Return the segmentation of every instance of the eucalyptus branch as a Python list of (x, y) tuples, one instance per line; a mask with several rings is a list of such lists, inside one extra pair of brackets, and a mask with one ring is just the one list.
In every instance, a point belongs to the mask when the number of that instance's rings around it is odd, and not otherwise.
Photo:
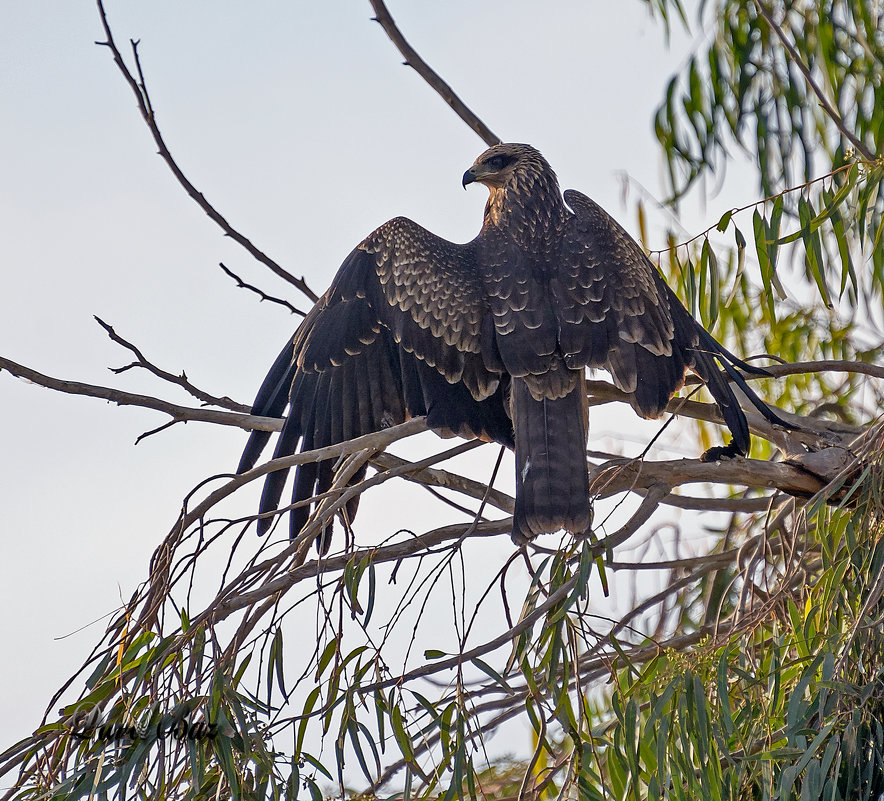
[(191, 510), (185, 509), (152, 557), (151, 564), (150, 593), (153, 600), (141, 617), (148, 628), (166, 595), (168, 576), (171, 566), (172, 555), (187, 530), (195, 523), (202, 520), (210, 509), (244, 485), (270, 472), (290, 468), (299, 464), (336, 458), (363, 450), (379, 451), (395, 441), (411, 434), (426, 430), (425, 418), (417, 417), (404, 423), (338, 444), (271, 460), (239, 475), (233, 476), (221, 487), (212, 492)]
[[(603, 540), (599, 553), (623, 542), (646, 521), (662, 499), (679, 497), (670, 495), (670, 487), (686, 483), (707, 482), (729, 485), (768, 486), (808, 497), (824, 486), (822, 481), (793, 465), (743, 459), (734, 459), (716, 463), (687, 460), (657, 462), (630, 460), (612, 460), (593, 468), (590, 473), (591, 489), (598, 498), (628, 491), (640, 491), (645, 495), (640, 506), (628, 525)], [(375, 565), (420, 554), (447, 541), (455, 540), (471, 529), (467, 523), (440, 528), (393, 545), (364, 549), (338, 557), (325, 558), (294, 567), (275, 579), (266, 578), (255, 591), (237, 592), (232, 584), (210, 605), (212, 621), (216, 623), (233, 612), (285, 591), (307, 577), (343, 568), (351, 559), (370, 558)], [(162, 594), (170, 558), (185, 529), (205, 516), (212, 507), (245, 484), (272, 471), (363, 451), (378, 451), (398, 439), (426, 428), (421, 418), (389, 429), (336, 445), (272, 460), (230, 480), (189, 511), (173, 528), (154, 557), (154, 593)], [(415, 463), (383, 457), (388, 469), (353, 486), (338, 485), (321, 497), (336, 500), (310, 522), (298, 540), (283, 553), (249, 571), (257, 576), (298, 548), (301, 541), (310, 542), (321, 527), (328, 524), (336, 511), (368, 488), (397, 476), (419, 476), (428, 469), (428, 465), (451, 456), (446, 451)], [(507, 533), (511, 524), (509, 519), (478, 524), (472, 533), (479, 536)], [(479, 443), (465, 443), (454, 450), (460, 452)]]
[[(826, 372), (840, 372), (865, 375), (876, 378), (884, 379), (884, 366), (868, 362), (839, 360), (821, 360), (815, 361), (767, 365), (763, 368), (773, 377), (782, 377), (792, 375)], [(764, 377), (744, 374), (745, 379)]]
[(824, 482), (819, 478), (792, 464), (765, 461), (738, 457), (714, 462), (702, 462), (698, 460), (687, 460), (653, 461), (632, 459), (612, 460), (590, 468), (590, 491), (597, 497), (604, 497), (630, 490), (647, 489), (662, 482), (673, 487), (691, 483), (711, 483), (731, 486), (738, 485), (754, 488), (764, 487), (808, 498), (824, 487)]
[[(853, 161), (842, 165), (821, 176), (809, 180), (753, 202), (726, 210), (719, 221), (686, 240), (675, 245), (676, 249), (685, 248), (697, 240), (705, 238), (716, 229), (722, 231), (727, 230), (723, 222), (744, 211), (761, 207), (774, 200), (805, 189), (815, 184), (832, 178), (836, 175), (846, 171), (850, 173), (858, 164), (867, 167), (873, 166), (876, 162), (873, 157), (869, 157), (864, 161)], [(666, 248), (647, 251), (649, 255), (661, 255), (669, 252), (672, 248)]]
[[(251, 608), (263, 601), (264, 605), (258, 617), (269, 609), (267, 603), (275, 596), (282, 594), (287, 588), (321, 572), (325, 574), (361, 560), (359, 552), (329, 559), (317, 560), (292, 571), (278, 581), (263, 584), (257, 592), (240, 595), (233, 604), (219, 596), (208, 608), (214, 625), (238, 608)], [(460, 537), (465, 526), (454, 526), (436, 530), (421, 537), (391, 546), (364, 550), (375, 564), (403, 558), (417, 547), (424, 549), (447, 538)], [(629, 522), (608, 539), (611, 546), (626, 540), (645, 521), (667, 488), (660, 484), (645, 500)], [(570, 583), (551, 595), (544, 604), (510, 630), (509, 637), (515, 637), (541, 615), (565, 597), (572, 588)], [(474, 534), (503, 533), (509, 531), (509, 521), (501, 521), (496, 524), (481, 524), (475, 527)], [(462, 658), (467, 661), (489, 650), (494, 650), (505, 641), (498, 638), (491, 643), (487, 643), (464, 654)], [(403, 676), (402, 681), (447, 669), (451, 660), (436, 663), (412, 675)], [(192, 620), (192, 626), (200, 626), (204, 615)], [(247, 622), (251, 628), (257, 623), (256, 616), (251, 616)], [(604, 546), (600, 544), (594, 548), (600, 554)], [(385, 682), (382, 686), (390, 686), (390, 682)]]
[[(410, 681), (455, 668), (514, 642), (521, 634), (531, 628), (552, 609), (571, 595), (576, 587), (578, 577), (575, 575), (549, 594), (546, 599), (507, 631), (492, 639), (467, 651), (463, 651), (447, 659), (442, 659), (407, 672), (399, 676), (359, 687), (356, 692), (362, 695), (393, 686), (401, 686)], [(599, 554), (603, 553), (606, 547), (614, 547), (627, 539), (648, 519), (660, 497), (669, 489), (661, 484), (647, 496), (630, 520), (618, 531), (606, 538), (605, 542), (593, 546), (593, 550)]]
[[(604, 651), (585, 656), (580, 660), (579, 673), (575, 680), (584, 686), (612, 672), (612, 664), (620, 658), (627, 659), (630, 664), (641, 665), (667, 651), (686, 652), (706, 638), (713, 636), (720, 640), (735, 636), (750, 627), (750, 622), (732, 620), (727, 626), (716, 628), (714, 624), (705, 625), (690, 633), (677, 631), (663, 641), (631, 645), (626, 643), (615, 649), (609, 645)], [(482, 703), (476, 707), (476, 715), (497, 711), (495, 716), (483, 721), (483, 730), (488, 732), (497, 730), (502, 724), (525, 712), (525, 699), (529, 692), (528, 685), (512, 683), (509, 692), (498, 684), (485, 684), (464, 694), (464, 700), (472, 700), (490, 693), (503, 694), (503, 698)], [(371, 787), (372, 792), (379, 790), (408, 764), (405, 760), (399, 760), (387, 767)], [(436, 733), (431, 737), (427, 738), (414, 748), (417, 755), (425, 754), (439, 741), (440, 735)]]
[(759, 0), (754, 0), (754, 4), (770, 28), (779, 39), (791, 60), (800, 70), (810, 88), (816, 96), (825, 112), (833, 122), (841, 133), (868, 162), (874, 161), (876, 157), (854, 133), (848, 129), (840, 114), (826, 96), (822, 89), (814, 79), (809, 68), (785, 33), (781, 26), (775, 22), (769, 9)]
[(678, 508), (700, 511), (708, 511), (737, 512), (749, 514), (765, 511), (773, 504), (783, 502), (787, 496), (765, 496), (752, 498), (698, 497), (670, 493), (661, 499), (661, 504)]
[(400, 686), (413, 680), (458, 667), (463, 664), (507, 645), (522, 633), (531, 628), (552, 609), (567, 598), (576, 586), (577, 578), (576, 575), (550, 594), (546, 600), (507, 631), (489, 641), (462, 653), (457, 654), (447, 659), (442, 659), (412, 670), (393, 678), (361, 686), (357, 690), (358, 694), (363, 695), (392, 686)]
[(207, 618), (216, 623), (242, 608), (248, 607), (267, 598), (284, 592), (306, 579), (337, 570), (342, 570), (354, 559), (369, 558), (372, 564), (377, 565), (392, 562), (397, 563), (414, 556), (421, 556), (446, 543), (459, 542), (468, 530), (471, 536), (483, 537), (509, 534), (511, 527), (511, 519), (505, 518), (500, 520), (477, 523), (471, 532), (472, 523), (456, 524), (438, 528), (391, 545), (356, 550), (351, 553), (314, 560), (291, 568), (278, 578), (262, 581), (257, 589), (239, 593), (225, 591), (216, 599)]

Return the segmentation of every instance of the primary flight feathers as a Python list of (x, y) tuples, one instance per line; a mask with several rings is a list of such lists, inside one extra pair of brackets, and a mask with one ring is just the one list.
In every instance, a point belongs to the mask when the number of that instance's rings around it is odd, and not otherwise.
[[(512, 534), (518, 542), (560, 528), (579, 535), (590, 529), (591, 513), (586, 455), (587, 411), (584, 377), (586, 367), (606, 369), (641, 417), (659, 417), (690, 367), (706, 383), (734, 439), (720, 454), (748, 454), (750, 439), (746, 418), (716, 360), (769, 420), (783, 424), (746, 385), (735, 368), (759, 374), (719, 345), (686, 311), (637, 244), (618, 223), (588, 197), (570, 189), (561, 194), (555, 173), (536, 148), (522, 144), (499, 144), (484, 152), (463, 175), (463, 185), (479, 181), (490, 189), (481, 230), (473, 241), (455, 245), (403, 217), (389, 220), (358, 245), (278, 357), (260, 389), (253, 408), (255, 415), (288, 416), (274, 452), (277, 457), (341, 442), (422, 415), (437, 432), (496, 441), (516, 450), (516, 495)], [(307, 500), (330, 489), (335, 460), (297, 466), (292, 502)], [(268, 473), (260, 506), (261, 513), (278, 509), (287, 471)], [(252, 432), (238, 468), (241, 472), (254, 466), (271, 434)], [(291, 533), (294, 537), (310, 518), (307, 503), (291, 512)], [(316, 542), (321, 553), (329, 547), (330, 527)], [(273, 524), (270, 517), (259, 520), (260, 534)], [(355, 500), (345, 510), (350, 521), (357, 510)]]

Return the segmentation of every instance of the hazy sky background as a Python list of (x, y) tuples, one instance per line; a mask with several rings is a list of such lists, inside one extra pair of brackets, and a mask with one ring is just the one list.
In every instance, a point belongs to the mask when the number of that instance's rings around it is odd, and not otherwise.
[[(6, 4), (0, 36), (0, 265), (0, 354), (53, 376), (118, 387), (187, 403), (189, 397), (137, 370), (115, 378), (106, 368), (131, 361), (91, 319), (100, 315), (157, 364), (211, 392), (249, 403), (266, 371), (298, 319), (238, 288), (218, 268), (219, 260), (251, 282), (304, 306), (304, 301), (228, 239), (181, 190), (159, 156), (108, 50), (93, 44), (103, 36), (94, 3), (63, 0)], [(106, 4), (118, 43), (141, 39), (140, 53), (160, 126), (183, 171), (230, 222), (273, 258), (321, 293), (350, 249), (381, 222), (404, 213), (442, 236), (465, 242), (478, 232), (486, 192), (462, 190), (459, 178), (485, 146), (408, 67), (374, 21), (368, 2), (119, 2)], [(54, 690), (72, 673), (100, 637), (104, 622), (65, 637), (114, 609), (146, 577), (148, 557), (175, 520), (183, 496), (205, 476), (234, 469), (247, 434), (239, 430), (190, 422), (132, 445), (138, 435), (167, 421), (161, 414), (52, 392), (0, 373), (0, 502), (4, 552), (0, 568), (0, 632), (7, 656), (0, 664), (0, 749), (33, 730)], [(683, 60), (690, 40), (676, 27), (669, 52), (660, 25), (639, 1), (537, 2), (450, 0), (444, 3), (391, 2), (390, 11), (411, 43), (500, 137), (539, 146), (565, 186), (584, 190), (635, 231), (634, 197), (624, 203), (621, 170), (662, 196), (662, 169), (652, 136), (651, 117), (669, 76)], [(593, 416), (592, 433), (597, 439), (615, 426), (641, 437), (635, 416), (622, 405), (622, 424)], [(751, 199), (751, 187), (693, 218), (699, 231), (732, 205)], [(429, 528), (452, 514), (444, 507), (435, 518), (401, 510)], [(512, 550), (503, 537), (491, 551), (501, 562)]]

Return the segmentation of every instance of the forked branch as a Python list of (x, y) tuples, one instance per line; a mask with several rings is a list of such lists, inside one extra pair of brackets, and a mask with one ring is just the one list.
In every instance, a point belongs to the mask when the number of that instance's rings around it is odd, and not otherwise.
[(234, 401), (228, 397), (216, 397), (198, 388), (191, 383), (184, 372), (177, 376), (160, 368), (147, 359), (138, 347), (118, 334), (112, 326), (95, 316), (94, 318), (106, 332), (111, 340), (128, 350), (135, 356), (136, 361), (119, 368), (110, 368), (114, 374), (120, 374), (129, 370), (139, 368), (146, 370), (161, 379), (183, 389), (195, 398), (203, 403), (246, 414), (250, 413), (251, 407)]
[(166, 144), (157, 124), (155, 113), (148, 92), (138, 53), (138, 42), (130, 39), (136, 66), (137, 79), (125, 62), (113, 36), (102, 1), (96, 0), (101, 20), (106, 36), (106, 41), (96, 43), (108, 48), (111, 52), (116, 65), (134, 94), (141, 114), (158, 148), (158, 152), (172, 172), (178, 182), (203, 211), (232, 239), (244, 248), (258, 261), (299, 290), (312, 301), (317, 300), (317, 296), (309, 287), (303, 278), (297, 278), (264, 253), (245, 236), (233, 227), (224, 217), (187, 178), (175, 160)]

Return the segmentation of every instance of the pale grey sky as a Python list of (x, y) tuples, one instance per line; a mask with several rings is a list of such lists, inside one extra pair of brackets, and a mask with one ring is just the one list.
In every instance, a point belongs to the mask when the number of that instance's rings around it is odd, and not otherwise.
[[(182, 371), (205, 390), (249, 402), (297, 319), (235, 287), (216, 266), (221, 260), (244, 278), (303, 306), (304, 301), (227, 239), (177, 185), (159, 156), (108, 51), (92, 43), (103, 37), (94, 3), (63, 0), (6, 3), (0, 38), (0, 265), (0, 354), (51, 375), (189, 401), (158, 381), (132, 371), (116, 378), (106, 370), (130, 360), (91, 319), (96, 313), (168, 371)], [(232, 2), (226, 0), (107, 2), (118, 43), (137, 38), (159, 124), (182, 169), (233, 225), (284, 266), (322, 292), (347, 252), (375, 226), (400, 213), (449, 238), (465, 242), (477, 233), (486, 193), (462, 190), (459, 177), (485, 145), (407, 68), (372, 17), (368, 2)], [(246, 433), (192, 422), (133, 445), (137, 435), (166, 421), (160, 414), (54, 393), (0, 373), (0, 493), (4, 554), (0, 569), (0, 637), (9, 656), (0, 663), (0, 748), (32, 731), (52, 693), (80, 663), (104, 629), (102, 623), (60, 640), (116, 607), (146, 575), (148, 557), (174, 521), (184, 494), (206, 476), (235, 468)], [(500, 137), (539, 146), (557, 171), (562, 185), (586, 191), (634, 231), (633, 204), (623, 205), (620, 170), (662, 195), (658, 154), (652, 138), (651, 116), (668, 77), (684, 57), (687, 40), (677, 28), (671, 53), (665, 49), (663, 31), (638, 0), (551, 2), (500, 0), (451, 0), (445, 3), (391, 3), (390, 9), (408, 39)], [(641, 438), (638, 420), (623, 406), (623, 429)], [(509, 543), (495, 544), (501, 562), (510, 552)], [(706, 225), (733, 203), (723, 200)]]

